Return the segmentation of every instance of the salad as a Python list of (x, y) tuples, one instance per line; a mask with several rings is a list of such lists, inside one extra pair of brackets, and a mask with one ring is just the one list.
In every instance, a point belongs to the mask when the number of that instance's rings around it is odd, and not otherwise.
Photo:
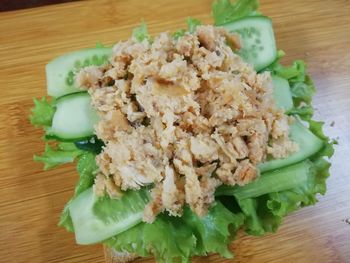
[(75, 162), (79, 176), (73, 195), (64, 208), (58, 225), (75, 234), (77, 244), (103, 243), (123, 259), (154, 256), (158, 262), (189, 262), (193, 256), (203, 256), (213, 253), (229, 258), (234, 256), (228, 247), (241, 227), (249, 235), (259, 236), (276, 231), (286, 215), (302, 207), (317, 203), (316, 195), (325, 193), (330, 164), (328, 160), (333, 154), (333, 144), (322, 131), (322, 123), (312, 119), (313, 109), (311, 102), (315, 88), (303, 61), (297, 60), (289, 66), (283, 66), (280, 62), (285, 52), (277, 50), (271, 20), (257, 11), (259, 3), (253, 0), (217, 0), (211, 5), (215, 25), (204, 25), (197, 19), (187, 18), (188, 29), (162, 33), (152, 38), (148, 33), (145, 23), (134, 29), (130, 40), (119, 42), (111, 48), (99, 44), (93, 48), (73, 52), (54, 59), (46, 65), (48, 98), (35, 99), (30, 119), (33, 125), (44, 128), (46, 148), (43, 154), (34, 156), (34, 160), (44, 162), (44, 169), (50, 169), (61, 164)]

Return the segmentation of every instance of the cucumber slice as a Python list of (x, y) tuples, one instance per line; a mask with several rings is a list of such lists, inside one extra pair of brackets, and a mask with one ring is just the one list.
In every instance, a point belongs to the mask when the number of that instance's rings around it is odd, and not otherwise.
[(228, 186), (221, 186), (216, 192), (216, 196), (223, 195), (233, 195), (239, 199), (253, 198), (269, 193), (273, 192), (277, 192), (287, 190), (306, 184), (310, 175), (311, 171), (310, 169), (312, 165), (310, 161), (307, 160), (290, 166), (264, 173), (260, 176), (258, 180), (252, 182), (244, 186), (234, 186), (236, 187)]
[(85, 92), (81, 92), (79, 93), (69, 94), (58, 99), (56, 103), (56, 111), (53, 117), (52, 124), (51, 128), (48, 129), (46, 133), (48, 138), (54, 138), (63, 141), (73, 141), (84, 138), (92, 136), (94, 133), (94, 126), (98, 121), (98, 116), (96, 112), (91, 105), (91, 98), (89, 94)]
[(226, 30), (232, 33), (237, 33), (241, 36), (242, 47), (238, 53), (245, 61), (253, 65), (256, 70), (259, 71), (271, 64), (276, 58), (277, 54), (274, 33), (271, 20), (269, 18), (262, 16), (250, 16), (252, 17), (247, 17), (222, 25)]
[(274, 90), (273, 88), (273, 93), (277, 107), (286, 111), (287, 111), (293, 108), (293, 102), (292, 95), (290, 89), (290, 87), (288, 81), (282, 78), (277, 76), (273, 76), (272, 78), (273, 82)]
[(79, 91), (75, 85), (74, 81), (74, 77), (76, 73), (82, 68), (90, 65), (94, 65), (98, 66), (104, 64), (108, 59), (112, 53), (112, 48), (94, 48), (92, 49), (85, 49), (78, 51), (66, 54), (55, 59), (50, 62), (46, 65), (46, 71), (47, 85), (48, 95), (54, 97), (58, 97), (62, 96), (66, 94), (77, 92)]
[[(148, 200), (147, 195), (142, 191), (126, 191), (120, 199), (110, 199), (104, 198), (100, 199), (95, 196), (92, 187), (76, 197), (69, 206), (70, 215), (73, 223), (75, 234), (77, 244), (92, 244), (97, 243), (116, 235), (136, 225), (141, 222), (143, 210)], [(113, 216), (107, 220), (106, 218), (102, 219), (95, 214), (94, 207), (97, 201), (98, 203), (98, 207), (103, 208), (108, 212), (113, 213)]]
[(288, 157), (283, 159), (276, 159), (270, 160), (258, 165), (259, 171), (263, 172), (275, 169), (293, 164), (301, 161), (311, 156), (320, 150), (324, 145), (323, 141), (315, 135), (297, 119), (290, 127), (290, 135), (291, 139), (299, 144), (299, 151), (292, 154)]

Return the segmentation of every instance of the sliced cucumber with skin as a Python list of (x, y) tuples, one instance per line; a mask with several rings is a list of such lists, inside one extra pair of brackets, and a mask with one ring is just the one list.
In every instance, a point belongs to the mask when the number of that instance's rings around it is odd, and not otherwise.
[(79, 91), (75, 84), (74, 78), (76, 73), (82, 68), (87, 66), (94, 65), (98, 66), (106, 63), (112, 52), (112, 48), (93, 48), (89, 49), (85, 49), (78, 51), (72, 52), (59, 57), (53, 60), (46, 65), (46, 71), (47, 85), (48, 95), (54, 97), (58, 97), (62, 96), (66, 94), (77, 92)]
[(233, 195), (239, 199), (253, 198), (269, 193), (282, 191), (292, 189), (302, 185), (306, 184), (312, 171), (311, 169), (312, 163), (308, 160), (296, 164), (278, 169), (268, 172), (264, 173), (255, 181), (244, 186), (221, 186), (216, 192), (216, 196), (223, 195)]
[(293, 164), (301, 161), (306, 159), (319, 151), (324, 145), (323, 141), (315, 135), (306, 127), (298, 120), (294, 120), (296, 121), (290, 126), (290, 138), (294, 141), (299, 144), (299, 150), (286, 158), (282, 159), (275, 159), (267, 161), (258, 165), (259, 171), (263, 172), (279, 168)]
[(290, 89), (290, 87), (288, 81), (284, 79), (277, 76), (272, 76), (273, 86), (274, 86), (273, 91), (273, 95), (275, 99), (276, 106), (281, 109), (285, 111), (287, 111), (293, 108), (293, 102), (292, 95)]
[(241, 48), (238, 54), (247, 62), (254, 66), (255, 70), (259, 71), (271, 64), (275, 60), (277, 55), (275, 38), (271, 20), (267, 17), (261, 16), (250, 16), (252, 17), (247, 17), (222, 25), (226, 30), (232, 33), (239, 33), (241, 40)]
[(56, 110), (52, 121), (52, 125), (46, 132), (48, 138), (54, 138), (63, 141), (74, 141), (92, 136), (94, 133), (94, 126), (99, 120), (97, 113), (91, 105), (91, 98), (89, 94), (85, 92), (81, 92), (64, 96), (56, 100)]
[[(118, 234), (136, 225), (141, 222), (144, 208), (148, 200), (147, 196), (144, 191), (126, 191), (120, 199), (99, 199), (94, 193), (92, 187), (76, 197), (69, 206), (69, 210), (73, 225), (77, 244), (92, 244), (100, 242)], [(113, 208), (112, 212), (114, 216), (108, 220), (103, 220), (97, 216), (94, 210), (94, 205), (98, 202), (99, 207)], [(103, 202), (108, 202), (104, 204)]]

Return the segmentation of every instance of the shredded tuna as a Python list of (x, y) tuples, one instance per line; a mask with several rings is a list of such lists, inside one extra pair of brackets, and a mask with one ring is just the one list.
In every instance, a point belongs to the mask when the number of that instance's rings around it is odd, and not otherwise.
[(79, 86), (83, 88), (95, 88), (99, 86), (99, 81), (102, 79), (103, 75), (102, 70), (95, 66), (90, 66), (82, 69), (76, 76), (76, 81), (78, 85)]
[(100, 171), (95, 180), (94, 190), (97, 195), (107, 194), (113, 197), (119, 197), (126, 189), (139, 189), (144, 186), (153, 185), (150, 202), (145, 208), (143, 218), (144, 222), (152, 222), (158, 214), (165, 211), (174, 216), (181, 216), (185, 203), (199, 216), (205, 215), (214, 201), (214, 190), (222, 184), (231, 185), (244, 185), (256, 179), (260, 175), (256, 165), (266, 160), (267, 156), (283, 158), (296, 151), (299, 146), (288, 138), (290, 120), (283, 111), (276, 108), (272, 95), (272, 82), (269, 72), (259, 74), (231, 50), (240, 48), (239, 38), (222, 29), (209, 26), (198, 26), (193, 34), (188, 33), (175, 40), (170, 33), (162, 33), (151, 42), (144, 41), (140, 43), (133, 39), (117, 43), (114, 47), (109, 63), (100, 67), (90, 67), (82, 69), (77, 75), (76, 81), (79, 86), (88, 90), (92, 98), (92, 104), (101, 117), (96, 127), (96, 134), (106, 145), (96, 159)]

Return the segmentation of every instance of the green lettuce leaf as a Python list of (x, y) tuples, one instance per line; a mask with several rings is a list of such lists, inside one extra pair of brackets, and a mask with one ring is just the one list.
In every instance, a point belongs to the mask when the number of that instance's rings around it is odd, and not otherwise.
[(60, 219), (58, 225), (66, 228), (67, 232), (74, 232), (74, 229), (71, 217), (70, 216), (68, 207), (74, 198), (89, 188), (93, 185), (96, 171), (98, 167), (95, 161), (95, 154), (87, 152), (81, 154), (78, 158), (77, 167), (77, 171), (79, 175), (79, 179), (75, 187), (74, 194), (73, 198), (67, 202), (61, 214)]
[(140, 25), (140, 26), (133, 29), (132, 33), (132, 37), (136, 39), (136, 41), (141, 42), (145, 40), (149, 41), (150, 40), (150, 36), (148, 32), (146, 23), (143, 21)]
[(188, 17), (187, 20), (188, 31), (191, 33), (195, 32), (197, 26), (202, 24), (200, 20), (194, 18)]
[(157, 262), (171, 263), (172, 262), (188, 262), (196, 245), (196, 239), (192, 231), (180, 218), (172, 217), (165, 215), (159, 215), (152, 224), (142, 223), (114, 237), (107, 240), (106, 244), (118, 251), (125, 251), (134, 253), (140, 256), (147, 256), (152, 255), (156, 258)]
[(143, 257), (152, 255), (156, 256), (157, 262), (190, 262), (191, 257), (195, 255), (206, 255), (209, 253), (219, 253), (226, 257), (232, 257), (232, 253), (229, 251), (228, 246), (233, 237), (231, 234), (236, 232), (243, 222), (243, 216), (241, 213), (237, 214), (232, 213), (218, 201), (215, 206), (210, 209), (208, 215), (203, 217), (199, 217), (192, 212), (187, 206), (182, 217), (172, 217), (165, 214), (159, 215), (152, 224), (141, 223), (134, 227), (108, 240), (104, 243), (118, 251), (127, 251)]
[[(103, 243), (117, 251), (125, 251), (130, 253), (134, 253), (141, 257), (147, 257), (152, 255), (149, 248), (145, 245), (147, 240), (144, 241), (144, 229), (148, 225), (144, 223), (141, 223), (121, 233), (116, 236), (109, 238)], [(152, 234), (155, 235), (155, 233)]]
[(197, 240), (196, 248), (194, 254), (199, 255), (206, 255), (209, 253), (218, 253), (224, 257), (232, 259), (233, 255), (228, 248), (229, 243), (233, 240), (234, 235), (243, 223), (244, 218), (243, 214), (239, 213), (235, 214), (229, 211), (221, 202), (217, 202), (215, 206), (211, 208), (207, 216), (203, 217), (199, 217), (193, 213), (190, 209), (186, 209), (183, 216), (183, 219), (188, 226), (192, 228)]
[(279, 193), (271, 193), (268, 200), (267, 205), (270, 210), (273, 214), (282, 218), (286, 215), (302, 207), (315, 204), (317, 202), (316, 195), (317, 193), (324, 194), (326, 190), (326, 180), (329, 175), (329, 171), (330, 163), (322, 158), (319, 158), (314, 164), (311, 179), (308, 184), (301, 187), (292, 189), (288, 191), (284, 191)]
[(106, 47), (102, 42), (98, 41), (97, 43), (96, 41), (95, 47), (98, 48), (105, 48)]
[[(196, 29), (197, 26), (202, 24), (200, 20), (194, 18), (188, 17), (186, 21), (187, 22), (188, 32), (193, 33)], [(180, 30), (175, 31), (172, 35), (174, 39), (177, 39), (183, 36), (186, 32), (186, 30), (182, 29), (178, 29)]]
[(271, 212), (266, 205), (268, 200), (268, 196), (262, 196), (257, 198), (238, 199), (237, 201), (241, 209), (245, 216), (244, 227), (247, 234), (252, 235), (259, 236), (263, 235), (267, 232), (275, 232), (281, 223), (281, 217), (275, 216)]
[(305, 63), (301, 60), (297, 60), (293, 62), (291, 66), (284, 66), (280, 63), (280, 59), (284, 56), (283, 52), (281, 57), (281, 54), (278, 59), (271, 65), (270, 64), (269, 69), (271, 69), (274, 74), (287, 80), (291, 82), (302, 82), (305, 80), (306, 72), (306, 67)]
[(31, 110), (30, 120), (33, 126), (39, 127), (42, 126), (47, 127), (51, 126), (53, 116), (55, 112), (55, 107), (53, 101), (47, 101), (46, 97), (42, 97), (41, 100), (40, 100), (36, 98), (33, 99), (34, 103), (34, 107)]
[(180, 29), (176, 31), (172, 34), (174, 39), (177, 39), (183, 36), (184, 36), (184, 35), (186, 31), (184, 29)]
[(310, 119), (313, 115), (314, 114), (314, 110), (312, 106), (310, 105), (306, 105), (304, 106), (294, 107), (287, 111), (286, 114), (291, 115), (298, 115), (301, 119), (306, 120)]
[(66, 204), (60, 216), (60, 217), (59, 221), (58, 226), (64, 227), (68, 232), (74, 232), (74, 228), (73, 224), (69, 211), (69, 206), (71, 202), (74, 199), (70, 199)]
[(68, 163), (72, 163), (75, 159), (77, 157), (83, 153), (83, 151), (76, 148), (74, 144), (75, 143), (59, 142), (56, 147), (52, 147), (47, 142), (45, 149), (45, 151), (41, 156), (37, 155), (34, 156), (34, 161), (43, 162), (44, 164), (44, 170), (47, 170), (57, 166), (58, 165)]
[(98, 167), (95, 160), (96, 155), (92, 153), (88, 152), (84, 152), (79, 158), (77, 164), (77, 171), (79, 175), (79, 180), (75, 187), (74, 197), (75, 196), (76, 196), (83, 192), (92, 186), (94, 182), (96, 172), (98, 169)]
[[(300, 60), (295, 60), (291, 66), (283, 66), (280, 62), (281, 58), (285, 55), (283, 51), (279, 51), (278, 57), (274, 63), (269, 66), (266, 70), (271, 71), (272, 74), (283, 78), (287, 80), (291, 88), (291, 93), (293, 98), (294, 106), (293, 112), (299, 115), (299, 112), (301, 117), (307, 117), (311, 118), (313, 112), (311, 109), (311, 104), (312, 98), (316, 91), (314, 84), (310, 76), (306, 72), (306, 65), (304, 61)], [(306, 104), (309, 108), (301, 108), (304, 106), (299, 106), (303, 103)]]
[(303, 81), (296, 81), (290, 80), (291, 86), (291, 91), (292, 95), (295, 105), (300, 105), (302, 101), (303, 102), (310, 106), (312, 99), (312, 98), (315, 92), (315, 87), (311, 79), (308, 75), (306, 75)]
[(237, 0), (232, 3), (228, 0), (215, 0), (212, 5), (212, 12), (215, 24), (216, 25), (221, 25), (226, 23), (231, 22), (240, 18), (257, 14), (257, 10), (259, 6), (259, 0)]

